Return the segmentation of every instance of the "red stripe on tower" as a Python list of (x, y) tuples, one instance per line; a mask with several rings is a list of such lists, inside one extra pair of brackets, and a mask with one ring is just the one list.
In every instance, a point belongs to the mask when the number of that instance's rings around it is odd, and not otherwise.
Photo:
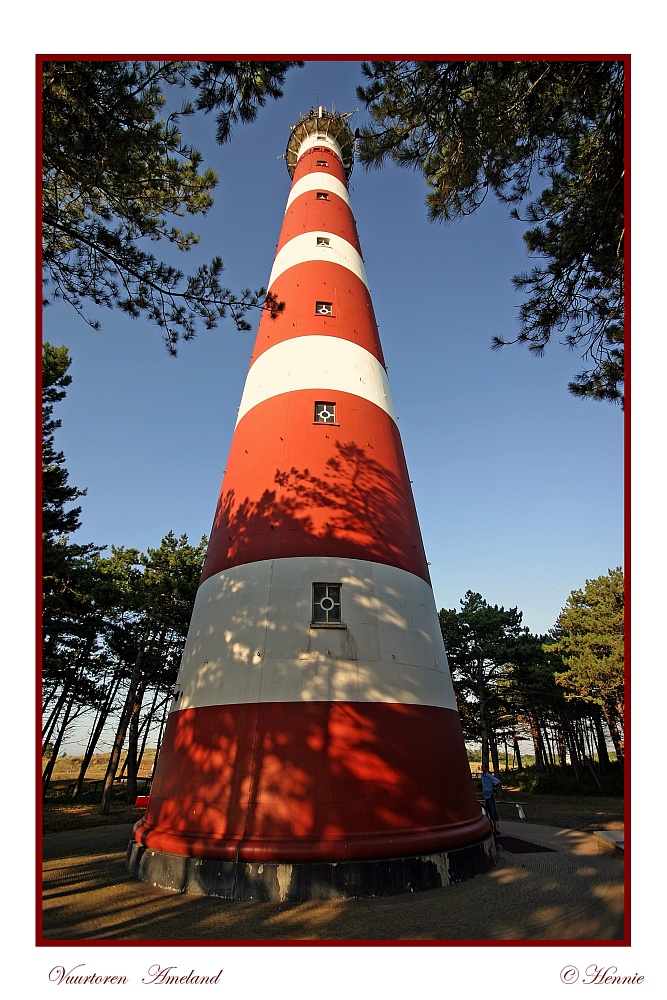
[(417, 518), (347, 186), (355, 142), (344, 118), (319, 108), (302, 117), (291, 133), (286, 156), (292, 184), (268, 289), (287, 305), (275, 321), (265, 314), (259, 326), (181, 667), (145, 817), (136, 825), (128, 854), (128, 869), (156, 885), (237, 898), (307, 898), (312, 896), (378, 894), (457, 881), (487, 868), (495, 861), (488, 821), (480, 814), (471, 778)]

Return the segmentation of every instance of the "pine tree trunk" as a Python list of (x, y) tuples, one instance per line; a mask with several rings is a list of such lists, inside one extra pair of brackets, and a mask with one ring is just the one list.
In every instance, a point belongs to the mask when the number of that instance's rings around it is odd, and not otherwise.
[(79, 772), (72, 794), (73, 799), (77, 798), (81, 791), (86, 773), (98, 742), (111, 711), (121, 680), (120, 673), (112, 681), (104, 703), (101, 708), (90, 736)]
[(597, 754), (601, 772), (603, 774), (608, 771), (610, 763), (602, 721), (602, 715), (600, 707), (596, 705), (594, 715), (594, 722), (597, 740), (598, 753)]
[(490, 766), (490, 737), (486, 715), (486, 702), (482, 683), (478, 679), (478, 700), (480, 725), (481, 747), (481, 760), (482, 768)]
[(70, 681), (64, 684), (56, 703), (50, 714), (49, 718), (43, 728), (42, 735), (42, 743), (43, 751), (51, 740), (57, 723), (62, 711), (63, 707), (66, 703), (71, 691), (72, 686), (72, 682)]
[(580, 782), (579, 756), (574, 732), (570, 721), (566, 715), (561, 715), (561, 724), (564, 735), (566, 748), (569, 752), (571, 765), (574, 771), (576, 781)]
[(127, 803), (134, 803), (138, 794), (137, 785), (138, 763), (138, 736), (140, 712), (143, 699), (147, 684), (147, 677), (142, 677), (136, 689), (132, 704), (130, 708), (130, 714), (128, 726), (128, 748), (126, 757), (127, 785)]
[(617, 725), (614, 712), (609, 710), (606, 704), (603, 708), (604, 714), (618, 761), (623, 767), (624, 763), (624, 746), (623, 739)]
[(129, 724), (135, 692), (140, 678), (143, 655), (143, 642), (142, 642), (135, 661), (125, 702), (118, 725), (105, 776), (99, 812), (103, 815), (109, 815), (114, 780), (116, 776), (123, 746)]
[(575, 770), (575, 774), (578, 776), (578, 769), (580, 764), (579, 755), (579, 750), (575, 730), (570, 719), (567, 715), (563, 715), (563, 722), (562, 722), (566, 737), (566, 743), (569, 750), (570, 759), (571, 763)]
[(52, 682), (48, 691), (45, 692), (45, 686), (42, 684), (42, 698), (43, 702), (42, 707), (42, 717), (49, 709), (50, 713), (49, 718), (42, 728), (42, 732), (43, 734), (50, 720), (54, 710), (49, 708), (54, 700), (58, 701), (57, 694), (61, 686), (59, 682)]
[(490, 752), (493, 766), (492, 769), (496, 777), (500, 771), (498, 750), (495, 738), (495, 733), (491, 733)]
[(155, 689), (152, 703), (142, 727), (143, 731), (141, 745), (138, 756), (137, 765), (137, 773), (139, 772), (145, 751), (151, 725), (156, 713), (156, 708), (159, 695), (159, 691), (157, 687)]
[(544, 767), (541, 754), (541, 750), (538, 735), (538, 726), (532, 712), (529, 721), (529, 731), (532, 739), (536, 770), (544, 770)]
[(63, 719), (53, 747), (52, 753), (43, 772), (42, 779), (42, 799), (44, 799), (50, 783), (53, 771), (67, 727), (69, 723), (75, 699), (75, 690), (73, 690), (70, 698), (67, 704)]
[(541, 725), (541, 721), (538, 714), (534, 713), (533, 719), (534, 727), (534, 731), (533, 736), (536, 748), (536, 765), (539, 770), (550, 772), (550, 765), (545, 746), (544, 738)]
[(170, 704), (172, 699), (172, 696), (170, 692), (165, 699), (160, 727), (156, 744), (156, 752), (153, 767), (153, 771), (155, 771), (160, 750)]
[(591, 731), (591, 723), (590, 716), (587, 715), (583, 723), (584, 729), (584, 734), (586, 746), (586, 759), (587, 761), (594, 758), (595, 750), (592, 744)]
[(562, 724), (562, 720), (558, 717), (557, 724), (556, 737), (559, 766), (564, 768), (567, 764), (567, 748), (565, 731)]
[(553, 726), (547, 722), (544, 727), (549, 764), (551, 771), (555, 771), (556, 766), (557, 754), (556, 739)]

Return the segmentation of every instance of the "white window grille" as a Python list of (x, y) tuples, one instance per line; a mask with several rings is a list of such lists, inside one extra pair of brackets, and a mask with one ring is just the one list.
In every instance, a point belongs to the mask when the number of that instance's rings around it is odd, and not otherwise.
[(316, 626), (342, 625), (341, 600), (341, 584), (313, 583), (312, 624)]
[(336, 410), (335, 403), (329, 402), (315, 402), (315, 422), (320, 423), (324, 423), (335, 424), (336, 420)]
[(321, 301), (317, 301), (315, 309), (316, 314), (320, 315), (329, 316), (333, 316), (333, 303)]

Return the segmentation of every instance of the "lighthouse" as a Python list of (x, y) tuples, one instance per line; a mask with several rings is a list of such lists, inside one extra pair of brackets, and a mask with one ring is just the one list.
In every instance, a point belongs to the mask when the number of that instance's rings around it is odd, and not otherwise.
[(275, 320), (265, 313), (260, 321), (224, 475), (188, 636), (145, 814), (134, 828), (125, 864), (131, 873), (158, 886), (228, 898), (288, 900), (388, 894), (444, 886), (489, 870), (496, 858), (489, 822), (480, 812), (472, 782), (420, 530), (348, 190), (355, 143), (346, 118), (320, 107), (303, 115), (291, 130), (285, 156), (291, 185), (268, 288), (286, 306)]

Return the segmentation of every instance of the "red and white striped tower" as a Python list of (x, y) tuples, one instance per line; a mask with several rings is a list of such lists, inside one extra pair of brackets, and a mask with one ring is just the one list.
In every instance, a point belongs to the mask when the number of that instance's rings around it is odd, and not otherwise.
[(241, 403), (180, 672), (145, 816), (135, 827), (126, 862), (130, 871), (147, 881), (177, 889), (236, 898), (292, 898), (390, 893), (459, 881), (489, 868), (496, 860), (488, 821), (481, 815), (473, 787), (432, 589), (347, 187), (355, 142), (344, 118), (319, 108), (304, 115), (291, 131), (286, 157), (292, 183), (268, 289), (286, 306), (279, 318), (262, 317)]

